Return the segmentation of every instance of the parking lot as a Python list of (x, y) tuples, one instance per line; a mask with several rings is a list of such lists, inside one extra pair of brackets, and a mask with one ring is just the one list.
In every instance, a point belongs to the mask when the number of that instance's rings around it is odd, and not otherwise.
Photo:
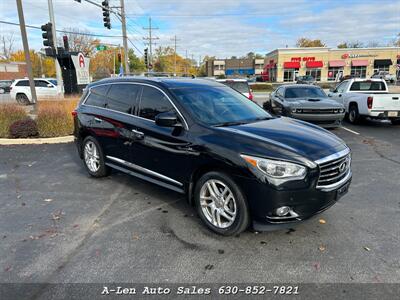
[(248, 231), (236, 237), (221, 237), (210, 232), (202, 225), (193, 208), (189, 206), (181, 195), (117, 172), (104, 179), (89, 178), (77, 154), (73, 144), (0, 147), (0, 225), (1, 231), (0, 266), (0, 282), (156, 282), (160, 283), (179, 282), (185, 283), (234, 282), (353, 283), (400, 283), (400, 195), (400, 128), (384, 122), (369, 122), (358, 126), (346, 124), (333, 132), (345, 140), (353, 151), (353, 182), (349, 193), (336, 204), (319, 216), (289, 230), (259, 233)]

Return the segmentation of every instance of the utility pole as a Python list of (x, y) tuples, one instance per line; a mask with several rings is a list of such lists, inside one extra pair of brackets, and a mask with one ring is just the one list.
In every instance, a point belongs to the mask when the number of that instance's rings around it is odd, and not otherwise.
[(152, 50), (153, 39), (154, 40), (160, 39), (157, 37), (152, 37), (152, 32), (153, 30), (157, 30), (160, 29), (156, 27), (152, 27), (151, 18), (150, 16), (149, 18), (149, 27), (143, 27), (144, 30), (148, 30), (149, 31), (149, 35), (147, 38), (143, 38), (143, 39), (148, 40), (149, 48), (149, 65), (153, 66), (152, 65), (153, 63), (152, 59), (153, 55)]
[(22, 4), (22, 0), (16, 0), (17, 7), (19, 19), (21, 34), (23, 45), (25, 56), (25, 60), (27, 65), (27, 69), (29, 81), (30, 89), (32, 97), (33, 107), (33, 114), (37, 114), (37, 99), (34, 81), (33, 75), (32, 64), (30, 56), (29, 47), (26, 30), (24, 17)]
[(52, 23), (52, 29), (54, 47), (56, 52), (55, 63), (56, 70), (57, 86), (57, 90), (59, 94), (63, 95), (64, 90), (63, 87), (63, 82), (61, 70), (60, 66), (58, 62), (57, 57), (58, 51), (57, 46), (56, 27), (54, 13), (52, 0), (48, 0), (48, 7), (49, 11), (50, 23)]
[(124, 0), (120, 0), (121, 14), (122, 31), (123, 41), (124, 53), (125, 53), (124, 57), (125, 69), (125, 74), (129, 74), (130, 72), (129, 68), (128, 55), (128, 43), (126, 27), (126, 22), (125, 7)]
[(174, 74), (176, 77), (176, 70), (177, 64), (176, 66), (176, 61), (177, 51), (176, 53), (177, 46), (177, 42), (178, 40), (176, 35), (175, 34), (173, 39), (172, 39), (174, 42)]

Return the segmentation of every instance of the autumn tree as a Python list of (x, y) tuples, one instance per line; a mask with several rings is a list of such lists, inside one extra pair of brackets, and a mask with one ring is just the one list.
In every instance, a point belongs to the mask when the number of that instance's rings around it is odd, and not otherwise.
[[(116, 69), (116, 74), (120, 73), (119, 72), (119, 64), (117, 60), (118, 58), (119, 49), (113, 48), (108, 48), (108, 49), (100, 51), (95, 52), (91, 57), (90, 64), (90, 73), (94, 79), (99, 79), (107, 77), (114, 73), (114, 65)], [(123, 57), (122, 60), (123, 62)]]
[[(55, 66), (54, 59), (45, 56), (43, 53), (37, 52), (34, 50), (30, 50), (30, 54), (32, 65), (33, 73), (34, 77), (55, 77)], [(25, 62), (25, 55), (23, 50), (19, 50), (10, 54), (10, 60), (17, 62)]]
[(400, 33), (398, 33), (396, 38), (393, 42), (393, 46), (400, 47)]
[(296, 45), (298, 47), (326, 47), (326, 45), (319, 39), (312, 40), (312, 39), (302, 37), (297, 40)]
[(136, 73), (146, 71), (146, 66), (144, 62), (144, 58), (141, 58), (139, 57), (135, 54), (133, 49), (129, 49), (128, 54), (129, 61), (129, 65), (131, 72)]
[(364, 46), (362, 42), (358, 41), (346, 41), (341, 43), (336, 47), (339, 48), (363, 48)]
[[(70, 51), (81, 52), (86, 56), (90, 56), (94, 53), (96, 46), (100, 43), (99, 39), (95, 39), (87, 30), (83, 30), (78, 28), (64, 28), (63, 30), (69, 32), (62, 35), (67, 35), (68, 39), (69, 47)], [(61, 37), (58, 44), (63, 46), (63, 41)]]

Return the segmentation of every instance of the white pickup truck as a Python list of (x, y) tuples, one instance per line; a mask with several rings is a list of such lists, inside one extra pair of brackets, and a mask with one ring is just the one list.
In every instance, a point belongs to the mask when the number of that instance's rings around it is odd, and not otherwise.
[(381, 119), (388, 119), (395, 125), (400, 125), (400, 94), (392, 94), (388, 92), (388, 87), (384, 79), (350, 79), (349, 80), (345, 80), (339, 84), (328, 93), (328, 96), (337, 101), (345, 106), (347, 116), (349, 121), (354, 124), (359, 123), (363, 118), (367, 117)]

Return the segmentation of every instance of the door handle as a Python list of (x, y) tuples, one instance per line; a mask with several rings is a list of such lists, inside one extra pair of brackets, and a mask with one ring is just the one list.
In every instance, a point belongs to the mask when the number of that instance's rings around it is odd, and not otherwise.
[(134, 135), (135, 138), (138, 139), (143, 139), (144, 137), (144, 133), (136, 130), (134, 129), (131, 130)]
[(95, 117), (94, 120), (96, 123), (101, 123), (104, 121), (102, 119)]

